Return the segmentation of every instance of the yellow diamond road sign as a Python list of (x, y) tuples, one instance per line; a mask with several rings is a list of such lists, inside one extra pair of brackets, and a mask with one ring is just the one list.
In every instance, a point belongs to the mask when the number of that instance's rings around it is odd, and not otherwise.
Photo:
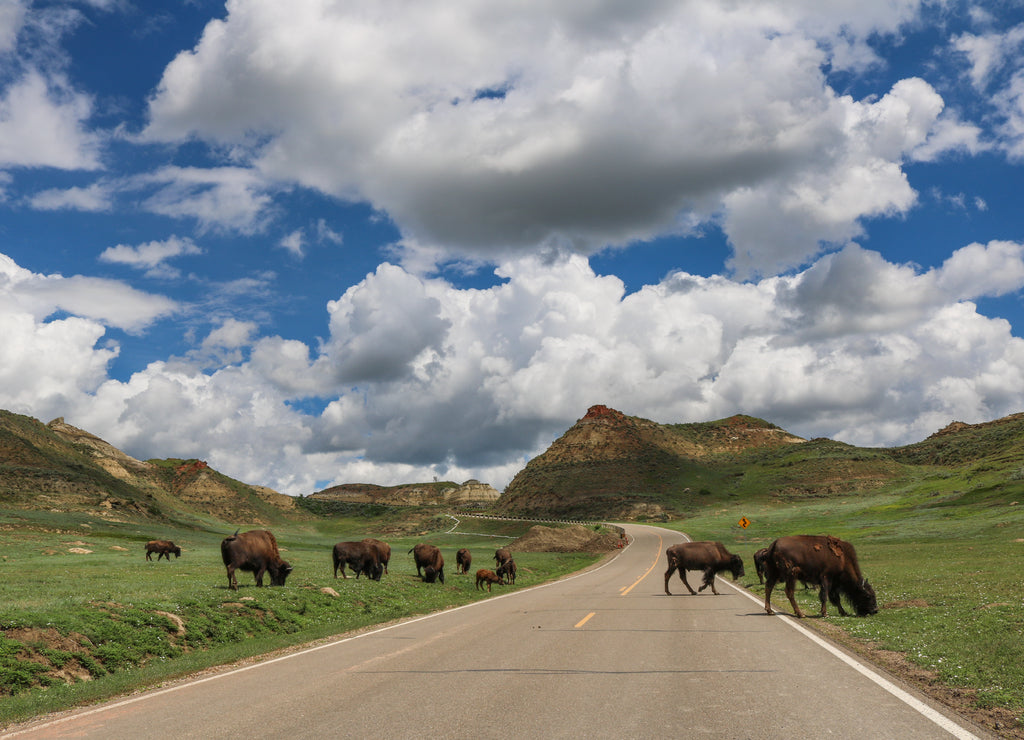
[(738, 523), (740, 527), (745, 529), (750, 525), (750, 521), (745, 517), (742, 517), (739, 521)]

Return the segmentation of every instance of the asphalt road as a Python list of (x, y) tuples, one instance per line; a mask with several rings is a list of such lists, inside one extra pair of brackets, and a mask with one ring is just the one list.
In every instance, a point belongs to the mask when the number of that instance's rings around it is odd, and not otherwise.
[[(3, 737), (163, 738), (653, 738), (668, 737), (755, 738), (830, 737), (910, 740), (914, 738), (986, 737), (981, 730), (932, 706), (890, 677), (881, 676), (799, 626), (793, 616), (766, 616), (759, 600), (719, 578), (719, 593), (689, 596), (676, 575), (672, 581), (673, 596), (664, 595), (665, 548), (684, 539), (670, 530), (637, 525), (627, 527), (633, 544), (603, 565), (559, 582), (512, 593), (252, 665), (36, 723)], [(700, 578), (695, 572), (688, 578), (695, 589)]]

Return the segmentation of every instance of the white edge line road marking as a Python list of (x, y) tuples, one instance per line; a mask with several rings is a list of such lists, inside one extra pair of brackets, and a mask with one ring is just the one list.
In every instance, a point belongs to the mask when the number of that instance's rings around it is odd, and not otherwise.
[(228, 670), (204, 678), (183, 682), (174, 686), (147, 692), (143, 694), (110, 704), (106, 704), (87, 711), (78, 712), (37, 725), (33, 725), (10, 733), (0, 734), (0, 738), (12, 738), (30, 732), (36, 732), (50, 727), (105, 711), (129, 705), (188, 687), (216, 680), (239, 673), (259, 668), (348, 642), (376, 635), (405, 625), (427, 620), (456, 611), (511, 597), (529, 591), (548, 587), (591, 574), (611, 564), (615, 558), (610, 558), (597, 567), (557, 580), (474, 602), (449, 609), (410, 619), (367, 632), (335, 640), (247, 666)]
[[(819, 636), (811, 630), (797, 623), (796, 618), (787, 614), (777, 613), (776, 617), (781, 619), (788, 625), (829, 652), (891, 694), (908, 705), (955, 737), (964, 740), (980, 740), (977, 736), (867, 667)], [(722, 582), (744, 596), (759, 604), (763, 608), (764, 600), (724, 579), (719, 578)]]

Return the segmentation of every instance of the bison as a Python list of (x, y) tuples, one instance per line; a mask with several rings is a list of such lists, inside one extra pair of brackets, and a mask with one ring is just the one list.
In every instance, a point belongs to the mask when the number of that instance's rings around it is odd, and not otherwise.
[[(765, 567), (765, 563), (767, 556), (768, 548), (761, 548), (754, 553), (753, 558), (755, 568), (760, 584), (764, 584)], [(808, 589), (810, 584), (806, 577), (799, 577), (804, 589)]]
[(834, 536), (796, 535), (779, 538), (769, 547), (765, 562), (765, 612), (774, 614), (770, 600), (773, 587), (780, 581), (785, 581), (785, 592), (798, 618), (805, 616), (794, 599), (795, 581), (801, 579), (818, 584), (822, 618), (827, 616), (827, 597), (837, 608), (841, 616), (847, 616), (840, 599), (844, 595), (851, 601), (858, 616), (865, 616), (877, 613), (877, 599), (873, 588), (862, 575), (853, 545)]
[(696, 593), (689, 584), (686, 578), (686, 570), (703, 570), (703, 584), (697, 591), (702, 591), (709, 586), (714, 594), (718, 595), (714, 582), (716, 574), (722, 571), (729, 570), (735, 580), (745, 574), (743, 563), (741, 558), (728, 552), (721, 542), (687, 542), (671, 546), (666, 550), (668, 569), (665, 574), (664, 592), (670, 596), (669, 581), (672, 573), (677, 570), (683, 583), (692, 595)]
[(440, 549), (433, 545), (421, 543), (414, 546), (409, 552), (413, 554), (417, 570), (417, 575), (421, 576), (424, 582), (431, 583), (437, 580), (444, 584), (444, 561)]
[(365, 538), (363, 542), (373, 545), (377, 551), (379, 561), (386, 575), (388, 572), (388, 565), (391, 554), (391, 547), (385, 542), (372, 538)]
[(292, 565), (281, 559), (276, 539), (269, 530), (253, 530), (240, 534), (236, 533), (224, 539), (221, 544), (222, 559), (227, 569), (229, 588), (238, 591), (238, 585), (235, 573), (237, 569), (254, 573), (257, 588), (263, 586), (263, 575), (269, 571), (272, 586), (283, 586), (287, 577), (292, 570)]
[(492, 584), (503, 585), (504, 582), (501, 576), (500, 576), (493, 571), (486, 569), (481, 569), (476, 572), (476, 589), (482, 589), (482, 584), (486, 583), (488, 592), (491, 592), (491, 588)]
[(466, 547), (458, 550), (456, 554), (457, 574), (467, 574), (472, 562), (472, 557), (470, 551)]
[(383, 568), (379, 558), (379, 552), (376, 546), (364, 540), (360, 542), (350, 541), (336, 543), (333, 549), (334, 578), (338, 577), (339, 567), (343, 578), (347, 579), (345, 572), (346, 564), (350, 567), (358, 580), (361, 574), (365, 573), (369, 579), (379, 581), (383, 572)]
[(151, 556), (154, 552), (158, 554), (157, 561), (164, 557), (169, 561), (171, 553), (177, 558), (181, 556), (181, 548), (175, 545), (172, 541), (164, 540), (154, 540), (146, 543), (145, 548), (146, 556), (146, 560), (152, 560)]
[(511, 554), (509, 550), (505, 548), (500, 548), (495, 551), (494, 559), (496, 566), (499, 566), (507, 560), (511, 559)]
[(498, 576), (504, 578), (506, 583), (511, 584), (515, 583), (517, 568), (514, 559), (510, 558), (505, 561), (497, 568), (496, 573)]

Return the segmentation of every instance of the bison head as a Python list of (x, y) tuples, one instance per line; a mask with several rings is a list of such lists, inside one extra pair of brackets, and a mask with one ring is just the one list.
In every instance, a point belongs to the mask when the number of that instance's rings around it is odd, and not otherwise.
[(743, 562), (741, 557), (737, 555), (731, 555), (729, 568), (735, 582), (740, 577), (744, 576), (745, 572)]
[(284, 586), (286, 579), (293, 569), (291, 565), (285, 561), (281, 561), (276, 565), (272, 565), (267, 568), (270, 575), (272, 586)]
[(863, 579), (857, 588), (850, 594), (852, 603), (858, 616), (866, 616), (876, 614), (878, 610), (876, 594), (873, 588), (867, 580)]
[(181, 554), (181, 549), (179, 546), (175, 546), (172, 551), (177, 559)]

